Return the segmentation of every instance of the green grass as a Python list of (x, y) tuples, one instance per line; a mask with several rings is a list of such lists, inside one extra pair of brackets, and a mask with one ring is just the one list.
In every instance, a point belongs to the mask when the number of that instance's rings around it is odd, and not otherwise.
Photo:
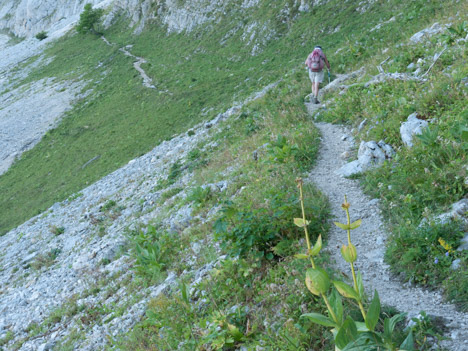
[[(34, 149), (24, 154), (0, 180), (0, 190), (3, 196), (0, 202), (0, 234), (10, 229), (99, 179), (177, 133), (185, 132), (199, 122), (210, 118), (231, 105), (234, 100), (240, 100), (271, 82), (283, 77), (291, 68), (300, 66), (313, 45), (318, 42), (324, 45), (332, 63), (334, 71), (346, 71), (383, 46), (394, 43), (424, 26), (428, 22), (461, 5), (421, 1), (409, 4), (403, 1), (376, 4), (362, 15), (356, 15), (357, 0), (346, 4), (336, 0), (293, 18), (278, 18), (278, 11), (288, 1), (281, 1), (272, 5), (265, 1), (250, 12), (247, 20), (273, 24), (276, 35), (258, 56), (250, 56), (251, 48), (240, 39), (242, 31), (238, 30), (223, 42), (226, 33), (234, 28), (241, 19), (238, 6), (230, 6), (221, 27), (203, 27), (192, 33), (168, 34), (156, 24), (149, 26), (140, 36), (134, 36), (123, 20), (105, 33), (118, 46), (110, 47), (94, 35), (68, 35), (60, 40), (47, 51), (47, 55), (54, 58), (52, 63), (34, 72), (24, 83), (45, 77), (56, 77), (60, 79), (89, 81), (87, 89), (93, 88), (91, 95), (77, 104), (56, 129), (50, 131)], [(134, 44), (133, 53), (149, 60), (145, 68), (156, 84), (157, 90), (143, 88), (140, 77), (132, 66), (132, 59), (123, 55), (117, 48), (129, 44)], [(380, 17), (389, 17), (397, 11), (404, 12), (404, 26), (399, 22), (390, 23), (380, 32), (370, 34), (368, 30), (380, 21)], [(355, 45), (365, 46), (366, 52), (357, 55)], [(331, 33), (339, 22), (342, 29), (337, 33)], [(333, 55), (337, 48), (346, 48), (337, 55)], [(95, 157), (99, 158), (83, 168), (86, 163)], [(214, 108), (207, 115), (201, 113), (209, 108)], [(325, 29), (322, 35), (317, 32), (317, 27)], [(294, 9), (291, 16), (298, 14)]]

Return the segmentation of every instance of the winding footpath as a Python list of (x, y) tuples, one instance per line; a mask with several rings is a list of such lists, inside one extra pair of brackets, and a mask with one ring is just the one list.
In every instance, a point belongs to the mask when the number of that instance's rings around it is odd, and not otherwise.
[[(144, 58), (133, 55), (132, 53), (127, 50), (131, 49), (134, 45), (128, 45), (124, 47), (119, 49), (119, 51), (123, 52), (126, 56), (133, 58), (135, 60), (133, 64), (134, 68), (138, 71), (140, 75), (143, 80), (143, 86), (150, 89), (156, 89), (155, 85), (153, 84), (153, 80), (147, 74), (141, 66), (143, 64), (147, 63), (147, 62)], [(113, 44), (107, 40), (103, 35), (101, 38), (108, 46), (114, 46), (114, 44)]]
[[(384, 262), (385, 242), (388, 237), (378, 205), (380, 200), (368, 198), (360, 188), (357, 180), (342, 178), (334, 173), (345, 163), (340, 157), (343, 151), (353, 149), (353, 142), (342, 136), (351, 134), (344, 127), (327, 123), (315, 123), (322, 136), (320, 153), (315, 167), (305, 181), (314, 183), (330, 200), (333, 220), (346, 223), (346, 214), (341, 207), (345, 194), (351, 205), (350, 209), (351, 221), (362, 218), (362, 226), (351, 232), (353, 244), (357, 247), (358, 257), (356, 264), (357, 269), (362, 272), (364, 284), (369, 294), (377, 288), (382, 304), (393, 306), (403, 312), (407, 312), (410, 318), (418, 315), (421, 311), (425, 311), (427, 315), (442, 318), (448, 330), (446, 334), (447, 339), (440, 343), (442, 347), (452, 351), (468, 351), (468, 314), (457, 312), (454, 305), (446, 303), (439, 292), (429, 291), (403, 284), (390, 273), (389, 266)], [(332, 225), (327, 248), (337, 269), (349, 275), (349, 266), (341, 257), (340, 248), (343, 244), (347, 244), (347, 235), (345, 231)], [(306, 103), (309, 113), (313, 114), (320, 106)]]

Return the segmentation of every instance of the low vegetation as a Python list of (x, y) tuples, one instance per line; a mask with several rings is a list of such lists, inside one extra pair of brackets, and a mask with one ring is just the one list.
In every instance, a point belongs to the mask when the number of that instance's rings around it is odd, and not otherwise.
[[(466, 48), (457, 43), (463, 23), (423, 44), (393, 47), (437, 18), (466, 8), (461, 4), (425, 1), (377, 3), (358, 16), (359, 0), (347, 3), (336, 0), (315, 8), (309, 13), (291, 12), (291, 18), (278, 19), (277, 8), (262, 2), (250, 15), (260, 21), (274, 21), (277, 36), (255, 57), (234, 29), (236, 22), (227, 23), (223, 30), (204, 28), (191, 33), (169, 34), (155, 24), (136, 37), (123, 19), (105, 32), (106, 37), (117, 45), (110, 47), (92, 33), (67, 36), (48, 49), (47, 55), (56, 58), (50, 64), (35, 71), (21, 84), (45, 77), (86, 80), (93, 92), (73, 108), (58, 127), (48, 132), (34, 149), (25, 153), (0, 180), (0, 230), (1, 234), (140, 155), (177, 133), (192, 135), (195, 124), (207, 120), (271, 82), (280, 83), (265, 96), (248, 104), (212, 134), (209, 147), (203, 144), (188, 153), (186, 160), (173, 163), (167, 178), (157, 184), (152, 191), (161, 192), (157, 206), (192, 206), (196, 217), (189, 229), (168, 231), (162, 224), (164, 215), (127, 233), (128, 244), (122, 250), (132, 264), (133, 274), (124, 282), (131, 300), (139, 298), (139, 289), (161, 283), (173, 272), (181, 279), (151, 300), (141, 321), (128, 334), (109, 337), (109, 349), (134, 350), (234, 350), (243, 346), (249, 350), (330, 350), (336, 345), (343, 350), (359, 349), (368, 340), (385, 349), (429, 350), (426, 335), (433, 330), (428, 319), (420, 318), (412, 330), (405, 329), (400, 312), (380, 304), (377, 292), (369, 302), (352, 264), (357, 254), (351, 241), (341, 250), (346, 261), (351, 263), (353, 286), (345, 285), (331, 268), (327, 255), (319, 252), (327, 237), (329, 208), (323, 193), (306, 183), (298, 196), (296, 178), (304, 175), (316, 162), (320, 137), (302, 103), (310, 88), (301, 63), (316, 40), (324, 41), (335, 73), (344, 72), (366, 65), (367, 74), (344, 93), (330, 93), (326, 99), (333, 102), (316, 118), (357, 126), (367, 117), (368, 123), (355, 137), (364, 140), (384, 140), (399, 149), (397, 158), (359, 177), (367, 192), (380, 200), (392, 233), (387, 258), (395, 272), (402, 273), (403, 279), (435, 288), (444, 287), (448, 297), (467, 309), (467, 251), (456, 251), (465, 230), (460, 223), (442, 224), (431, 221), (435, 216), (466, 195), (466, 110)], [(84, 307), (74, 299), (49, 315), (44, 325), (30, 327), (36, 335), (64, 318), (80, 318), (79, 327), (55, 348), (70, 351), (90, 328), (112, 312), (112, 307), (102, 304)], [(366, 80), (378, 71), (371, 68), (391, 54), (386, 70), (392, 72), (407, 70), (408, 64), (441, 51), (443, 45), (450, 45), (424, 81), (389, 81), (367, 86)], [(412, 111), (433, 122), (411, 149), (402, 146), (397, 129)], [(133, 43), (133, 53), (148, 60), (145, 67), (158, 89), (144, 88), (129, 59), (117, 49)], [(114, 200), (107, 200), (100, 209), (101, 216), (90, 220), (104, 236), (107, 224), (124, 209)], [(56, 248), (30, 263), (36, 271), (54, 264), (61, 251)], [(186, 190), (177, 184), (186, 171), (192, 173), (193, 181)], [(208, 185), (229, 179), (225, 190), (217, 191)], [(115, 289), (109, 280), (95, 287), (97, 293), (103, 289)], [(378, 31), (371, 31), (377, 24), (398, 15)], [(50, 227), (55, 235), (66, 234), (66, 227)], [(200, 280), (195, 273), (207, 266), (211, 267)], [(337, 224), (349, 230), (358, 223)], [(449, 268), (457, 258), (461, 269)], [(111, 264), (111, 258), (101, 260), (102, 267)], [(8, 333), (0, 342), (8, 343), (11, 337)], [(228, 15), (236, 19), (237, 7)], [(318, 35), (314, 25), (323, 28)], [(428, 59), (422, 68), (429, 69)]]
[[(466, 41), (456, 41), (466, 36), (463, 22), (457, 22), (443, 32), (419, 44), (406, 43), (374, 58), (372, 67), (388, 57), (393, 58), (383, 67), (390, 72), (402, 72), (410, 74), (409, 64), (419, 61), (422, 73), (430, 71), (425, 80), (388, 80), (379, 84), (365, 85), (368, 75), (348, 89), (345, 94), (329, 96), (335, 100), (328, 110), (322, 113), (320, 119), (348, 124), (356, 129), (366, 118), (366, 123), (356, 135), (359, 140), (383, 140), (397, 148), (397, 156), (379, 168), (368, 172), (361, 177), (364, 188), (374, 197), (380, 199), (385, 216), (393, 233), (386, 257), (395, 272), (400, 273), (403, 279), (433, 288), (443, 288), (449, 300), (454, 301), (463, 311), (468, 309), (467, 279), (468, 257), (466, 250), (457, 251), (467, 227), (461, 222), (442, 224), (435, 219), (439, 214), (449, 211), (452, 204), (466, 197), (467, 189), (467, 159), (468, 141), (466, 129), (468, 117), (466, 109), (467, 92), (466, 87), (468, 49)], [(400, 125), (414, 111), (422, 119), (429, 121), (429, 127), (420, 135), (414, 137), (414, 147), (408, 148), (402, 142), (400, 136)], [(442, 51), (443, 53), (433, 66), (434, 60)], [(369, 73), (379, 73), (371, 68)]]

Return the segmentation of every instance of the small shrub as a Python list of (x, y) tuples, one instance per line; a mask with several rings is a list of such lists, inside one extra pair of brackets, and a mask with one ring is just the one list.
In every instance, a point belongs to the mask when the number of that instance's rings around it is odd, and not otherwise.
[(212, 196), (211, 192), (211, 188), (207, 186), (207, 187), (203, 188), (199, 186), (194, 188), (193, 188), (189, 195), (187, 196), (187, 200), (193, 202), (198, 206), (200, 207), (204, 205), (207, 201), (209, 201)]
[(286, 137), (281, 134), (277, 136), (276, 140), (272, 141), (268, 146), (267, 151), (269, 155), (269, 159), (271, 162), (284, 163), (288, 161), (297, 154), (298, 149), (297, 145), (290, 145)]
[(50, 227), (50, 229), (51, 233), (58, 236), (59, 235), (63, 234), (65, 231), (65, 227), (62, 226), (58, 227), (54, 225)]
[(171, 167), (169, 171), (169, 176), (168, 174), (167, 181), (168, 185), (171, 185), (175, 183), (182, 173), (182, 165), (181, 163), (177, 161), (171, 165)]
[(42, 31), (38, 33), (37, 33), (35, 37), (37, 39), (41, 41), (47, 38), (48, 37), (47, 32), (43, 31)]
[(76, 28), (79, 34), (84, 34), (90, 32), (97, 34), (102, 34), (96, 29), (99, 21), (104, 12), (104, 9), (93, 9), (91, 4), (87, 3), (84, 7), (83, 11), (80, 15), (80, 19)]
[[(266, 199), (268, 204), (264, 207), (256, 208), (252, 208), (248, 206), (239, 208), (232, 202), (227, 202), (221, 211), (222, 215), (214, 222), (215, 237), (221, 241), (221, 246), (234, 256), (246, 257), (248, 253), (258, 257), (263, 257), (270, 260), (277, 256), (275, 253), (275, 248), (282, 240), (296, 238), (301, 234), (298, 228), (293, 225), (289, 219), (296, 213), (297, 201), (295, 197), (283, 192), (276, 192)], [(321, 229), (321, 219), (315, 218), (310, 224), (310, 230), (315, 234)], [(280, 247), (282, 251), (287, 250), (285, 247)], [(310, 209), (310, 204), (306, 207)]]
[(188, 153), (187, 157), (188, 163), (188, 171), (191, 172), (196, 169), (206, 166), (208, 163), (206, 152), (203, 152), (199, 149), (193, 149)]
[(101, 208), (100, 211), (103, 212), (109, 211), (111, 209), (116, 206), (116, 201), (112, 200), (108, 200)]
[(165, 202), (167, 199), (171, 198), (179, 193), (184, 189), (179, 187), (175, 187), (173, 188), (168, 190), (161, 194), (160, 199), (161, 203)]
[(46, 253), (40, 255), (36, 257), (36, 259), (32, 262), (30, 266), (35, 270), (39, 270), (44, 267), (50, 267), (55, 261), (60, 254), (61, 253), (61, 249), (57, 248), (55, 248)]
[(134, 232), (128, 237), (132, 246), (131, 255), (135, 260), (134, 270), (141, 276), (148, 278), (150, 282), (156, 279), (158, 279), (162, 272), (169, 263), (173, 262), (176, 246), (178, 242), (173, 236), (165, 232), (159, 232), (155, 226), (149, 225), (145, 231), (141, 230)]

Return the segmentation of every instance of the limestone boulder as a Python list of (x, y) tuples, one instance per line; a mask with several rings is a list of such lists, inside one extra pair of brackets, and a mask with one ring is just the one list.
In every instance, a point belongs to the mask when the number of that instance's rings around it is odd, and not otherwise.
[(400, 127), (400, 132), (401, 138), (403, 142), (407, 147), (411, 148), (413, 145), (413, 139), (414, 135), (418, 135), (422, 134), (423, 130), (428, 127), (428, 122), (417, 118), (417, 113), (415, 112), (408, 116), (407, 121), (402, 123)]
[(391, 158), (396, 154), (392, 147), (382, 140), (378, 142), (372, 141), (366, 142), (362, 141), (359, 148), (358, 153), (358, 159), (354, 161), (348, 163), (336, 171), (337, 174), (344, 177), (348, 177), (357, 174), (361, 173), (367, 170), (380, 165), (386, 160)]

